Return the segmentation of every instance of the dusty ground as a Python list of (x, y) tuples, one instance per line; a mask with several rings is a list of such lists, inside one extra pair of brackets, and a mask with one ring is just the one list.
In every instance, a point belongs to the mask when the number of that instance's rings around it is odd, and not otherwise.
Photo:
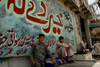
[(73, 63), (69, 63), (57, 66), (55, 67), (100, 67), (100, 60), (96, 61), (76, 61)]

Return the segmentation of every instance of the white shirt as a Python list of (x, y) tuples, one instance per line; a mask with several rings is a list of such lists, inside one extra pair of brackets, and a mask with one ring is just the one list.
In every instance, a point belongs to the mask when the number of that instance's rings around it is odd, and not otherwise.
[(100, 53), (100, 43), (97, 43), (95, 44), (94, 45), (97, 53)]
[(79, 51), (83, 50), (83, 48), (87, 49), (86, 48), (87, 43), (85, 43), (82, 41), (81, 41), (77, 48), (77, 51)]
[(68, 48), (70, 46), (65, 43), (60, 43), (58, 40), (56, 47), (57, 45), (57, 49), (59, 49), (59, 47), (64, 47)]

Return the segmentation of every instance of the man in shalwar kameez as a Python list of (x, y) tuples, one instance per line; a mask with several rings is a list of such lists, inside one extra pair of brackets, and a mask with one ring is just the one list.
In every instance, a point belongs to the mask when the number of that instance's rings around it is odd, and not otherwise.
[(33, 44), (31, 48), (30, 57), (32, 65), (32, 67), (45, 67), (45, 61), (46, 63), (45, 59), (46, 61), (46, 55), (44, 54), (48, 54), (48, 56), (52, 58), (52, 61), (56, 64), (55, 60), (53, 59), (52, 55), (46, 46), (46, 44), (45, 46), (43, 42), (45, 37), (43, 34), (40, 34), (39, 37), (39, 41), (37, 43)]
[(56, 55), (58, 59), (62, 59), (62, 61), (65, 60), (69, 61), (67, 60), (71, 59), (69, 60), (73, 61), (72, 55), (73, 57), (74, 54), (71, 48), (72, 46), (72, 45), (68, 43), (64, 43), (64, 39), (61, 35), (59, 38), (58, 44), (57, 42), (56, 47), (57, 45), (56, 50)]
[(77, 48), (77, 53), (81, 54), (82, 52), (82, 54), (85, 53), (86, 48), (87, 44), (86, 42), (86, 38), (84, 37), (82, 41), (80, 43)]

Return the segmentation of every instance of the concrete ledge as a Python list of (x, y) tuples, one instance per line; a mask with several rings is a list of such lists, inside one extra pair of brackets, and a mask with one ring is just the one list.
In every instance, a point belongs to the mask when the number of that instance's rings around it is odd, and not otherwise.
[(76, 60), (92, 60), (92, 53), (90, 52), (85, 53), (87, 54), (76, 54), (72, 57)]

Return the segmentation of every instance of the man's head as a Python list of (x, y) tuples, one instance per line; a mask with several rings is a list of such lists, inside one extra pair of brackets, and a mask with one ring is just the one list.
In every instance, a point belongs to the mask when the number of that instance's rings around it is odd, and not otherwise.
[(45, 37), (44, 34), (39, 34), (39, 42), (43, 43), (41, 42), (43, 42)]
[(86, 38), (85, 37), (82, 39), (84, 43), (85, 41), (86, 43)]
[(60, 43), (63, 43), (64, 42), (64, 38), (65, 37), (61, 36), (59, 38)]

